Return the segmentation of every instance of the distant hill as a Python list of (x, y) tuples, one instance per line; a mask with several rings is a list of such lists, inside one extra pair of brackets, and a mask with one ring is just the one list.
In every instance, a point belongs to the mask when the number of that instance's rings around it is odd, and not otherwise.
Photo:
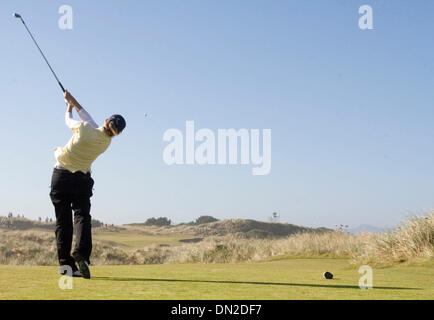
[[(328, 232), (334, 230), (323, 228), (310, 228), (284, 223), (263, 222), (250, 219), (227, 219), (224, 220), (196, 225), (194, 224), (181, 224), (174, 226), (146, 226), (142, 224), (136, 224), (124, 225), (124, 227), (112, 226), (114, 225), (101, 227), (101, 223), (96, 220), (92, 220), (92, 224), (93, 228), (100, 228), (106, 231), (120, 231), (125, 229), (132, 230), (136, 229), (137, 232), (142, 233), (158, 235), (169, 234), (187, 234), (202, 238), (210, 236), (217, 236), (234, 235), (245, 238), (276, 238), (285, 237), (293, 234), (307, 232), (314, 232), (319, 233)], [(0, 228), (15, 230), (24, 230), (41, 229), (53, 231), (55, 228), (55, 222), (43, 222), (31, 220), (24, 218), (12, 218), (0, 217)]]
[(354, 228), (347, 229), (350, 234), (356, 234), (365, 232), (374, 233), (379, 233), (385, 230), (382, 228), (377, 227), (365, 224), (364, 224)]
[(55, 222), (47, 222), (31, 220), (26, 218), (21, 218), (16, 217), (10, 218), (0, 216), (0, 227), (6, 228), (7, 229), (18, 230), (41, 229), (49, 230), (53, 230), (54, 232), (55, 226)]
[[(183, 224), (167, 227), (142, 227), (143, 229), (152, 233), (161, 234), (169, 233), (190, 234), (200, 237), (234, 235), (251, 238), (266, 238), (285, 237), (296, 233), (309, 232), (316, 232), (320, 233), (332, 231), (331, 229), (321, 228), (310, 228), (284, 223), (261, 222), (259, 221), (248, 219), (228, 219), (219, 221), (197, 225), (187, 224)], [(134, 224), (134, 226), (138, 226), (141, 224)]]
[[(56, 222), (54, 221), (49, 222), (32, 220), (26, 218), (20, 217), (15, 217), (11, 218), (0, 216), (0, 228), (3, 228), (13, 230), (25, 230), (40, 229), (45, 230), (54, 231), (55, 229)], [(109, 226), (105, 225), (104, 229), (111, 231), (118, 231), (123, 229), (114, 225)], [(92, 219), (92, 228), (101, 228), (102, 224), (100, 221)]]

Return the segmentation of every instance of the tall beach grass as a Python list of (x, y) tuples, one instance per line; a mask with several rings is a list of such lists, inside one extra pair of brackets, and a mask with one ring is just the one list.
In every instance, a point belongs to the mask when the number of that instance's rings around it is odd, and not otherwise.
[[(305, 232), (278, 239), (247, 239), (237, 236), (209, 237), (200, 242), (171, 247), (163, 247), (156, 245), (147, 246), (142, 249), (130, 251), (99, 241), (94, 242), (94, 248), (91, 259), (93, 264), (152, 264), (175, 263), (227, 263), (259, 261), (282, 256), (305, 257), (325, 257), (348, 258), (352, 264), (388, 265), (405, 262), (409, 263), (434, 259), (434, 213), (432, 212), (424, 216), (417, 216), (410, 218), (394, 230), (377, 234), (367, 233), (352, 235), (339, 231), (320, 233)], [(0, 264), (57, 265), (57, 252), (55, 244), (54, 234), (32, 231), (9, 231), (2, 229), (0, 233)]]

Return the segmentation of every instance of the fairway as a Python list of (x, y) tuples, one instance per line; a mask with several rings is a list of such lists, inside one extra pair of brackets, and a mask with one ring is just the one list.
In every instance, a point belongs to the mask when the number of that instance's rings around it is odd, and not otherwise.
[[(434, 299), (434, 263), (428, 263), (417, 266), (399, 266), (373, 269), (373, 290), (361, 290), (358, 286), (359, 273), (357, 268), (350, 268), (346, 259), (282, 259), (264, 262), (235, 264), (176, 264), (129, 266), (96, 266), (92, 268), (92, 280), (74, 279), (72, 290), (60, 290), (58, 286), (59, 276), (56, 267), (22, 266), (0, 266), (0, 299), (167, 299), (171, 300), (180, 299), (266, 299), (412, 299)], [(334, 273), (335, 279), (328, 280), (322, 279), (322, 272), (327, 271)]]
[(113, 244), (122, 248), (130, 250), (144, 248), (142, 247), (152, 245), (167, 246), (171, 246), (182, 245), (181, 240), (189, 239), (194, 238), (194, 235), (171, 234), (163, 235), (152, 235), (142, 234), (130, 232), (109, 232), (99, 231), (93, 233), (93, 239), (101, 241), (108, 244)]

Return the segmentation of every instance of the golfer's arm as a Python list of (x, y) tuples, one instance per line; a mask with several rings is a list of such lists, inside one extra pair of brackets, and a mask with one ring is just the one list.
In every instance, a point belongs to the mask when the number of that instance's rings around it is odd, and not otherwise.
[(73, 119), (72, 115), (72, 111), (68, 106), (68, 109), (65, 115), (65, 122), (69, 129), (70, 128), (72, 130), (79, 128), (81, 124), (81, 122)]
[(68, 105), (69, 105), (68, 109), (69, 111), (72, 105), (76, 110), (79, 116), (84, 122), (88, 122), (92, 127), (97, 128), (98, 128), (98, 125), (97, 124), (87, 112), (78, 102), (75, 98), (71, 95), (69, 99)]
[(70, 97), (70, 101), (69, 102), (77, 111), (78, 113), (82, 108), (82, 107), (75, 98), (71, 95)]
[(92, 118), (89, 114), (84, 108), (80, 108), (78, 111), (77, 109), (79, 117), (84, 121), (89, 123), (92, 127), (97, 128), (98, 128), (98, 126), (97, 124)]

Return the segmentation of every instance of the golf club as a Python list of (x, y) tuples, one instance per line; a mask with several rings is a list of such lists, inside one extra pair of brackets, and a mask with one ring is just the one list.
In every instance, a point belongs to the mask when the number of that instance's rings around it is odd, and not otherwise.
[(65, 90), (63, 86), (59, 80), (57, 76), (53, 70), (51, 66), (43, 53), (35, 39), (27, 26), (24, 21), (20, 14), (16, 13), (14, 13), (13, 16), (18, 19), (20, 19), (27, 30), (32, 39), (39, 50), (45, 61), (56, 79), (58, 83), (61, 88), (62, 92), (65, 92)]

